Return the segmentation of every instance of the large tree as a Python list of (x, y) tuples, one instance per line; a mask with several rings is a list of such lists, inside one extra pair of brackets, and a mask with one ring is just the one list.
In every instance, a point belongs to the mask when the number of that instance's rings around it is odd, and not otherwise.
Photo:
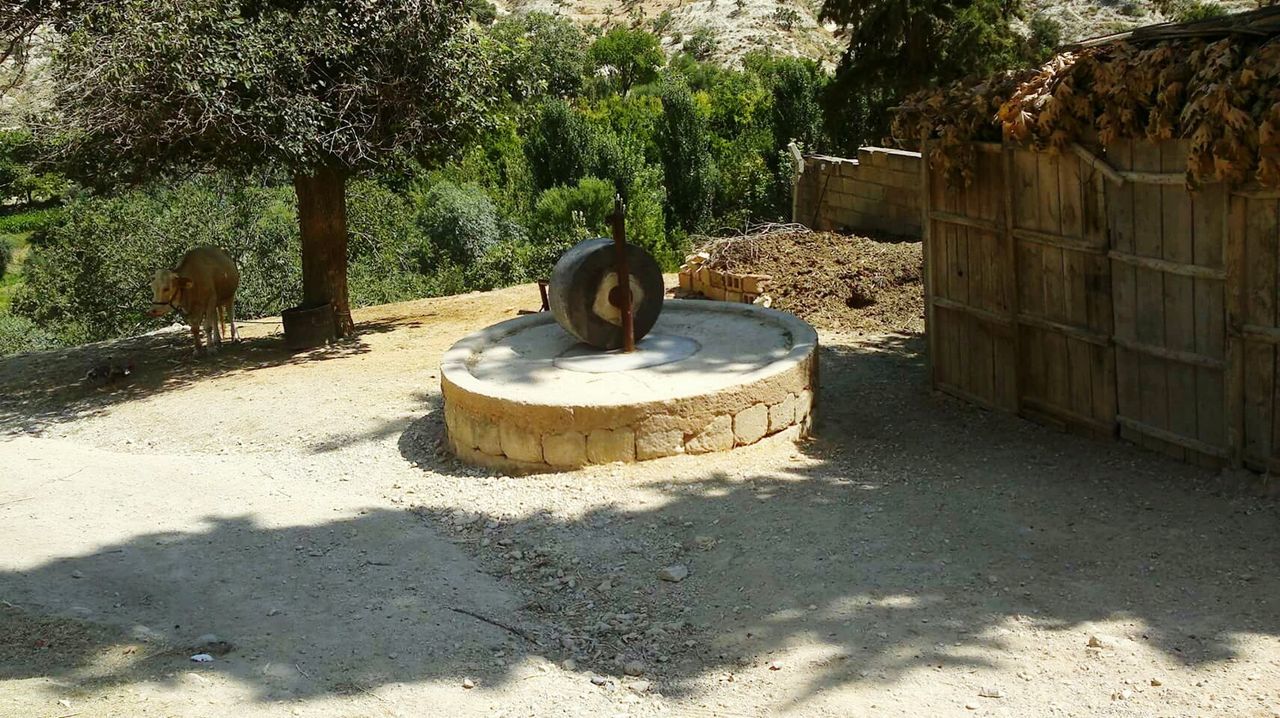
[(1021, 0), (823, 0), (822, 19), (836, 23), (846, 32), (850, 42), (828, 91), (828, 124), (838, 149), (853, 151), (862, 141), (875, 140), (888, 129), (888, 110), (909, 92), (937, 83), (958, 79), (971, 74), (983, 74), (1030, 61), (1025, 42), (1012, 30), (1011, 23), (1021, 12)]
[(471, 28), (464, 0), (98, 0), (58, 7), (53, 22), (61, 37), (54, 61), (55, 90), (52, 129), (62, 141), (69, 166), (97, 183), (144, 179), (168, 171), (281, 167), (292, 175), (301, 233), (304, 305), (333, 304), (338, 335), (352, 331), (347, 286), (346, 179), (356, 172), (412, 155), (430, 162), (452, 151), (483, 121), (492, 75)]

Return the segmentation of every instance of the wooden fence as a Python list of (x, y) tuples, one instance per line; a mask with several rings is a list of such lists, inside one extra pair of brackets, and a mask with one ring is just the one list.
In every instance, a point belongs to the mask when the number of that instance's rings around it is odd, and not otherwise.
[(1280, 233), (1280, 192), (1207, 185), (1189, 192), (1183, 174), (1187, 153), (1185, 141), (1115, 143), (1100, 158), (1081, 148), (1057, 156), (1009, 145), (982, 145), (972, 186), (950, 188), (941, 175), (926, 167), (923, 175), (925, 263), (932, 382), (937, 388), (986, 406), (1091, 434), (1119, 436), (1188, 461), (1209, 465), (1244, 464), (1263, 471), (1280, 471), (1280, 417), (1276, 416), (1280, 335), (1277, 310)]

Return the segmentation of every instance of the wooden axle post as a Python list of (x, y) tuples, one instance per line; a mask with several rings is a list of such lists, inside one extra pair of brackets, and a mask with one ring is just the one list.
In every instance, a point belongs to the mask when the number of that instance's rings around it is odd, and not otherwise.
[(615, 251), (615, 265), (618, 285), (610, 292), (610, 303), (620, 310), (623, 334), (623, 351), (629, 353), (635, 350), (633, 303), (632, 301), (625, 234), (625, 206), (620, 195), (616, 195), (614, 211), (611, 218)]

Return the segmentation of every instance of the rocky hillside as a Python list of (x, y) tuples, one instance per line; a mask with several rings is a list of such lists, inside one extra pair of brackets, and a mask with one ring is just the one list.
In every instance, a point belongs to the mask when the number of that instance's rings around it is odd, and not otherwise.
[[(607, 27), (619, 24), (644, 27), (661, 35), (664, 48), (673, 53), (682, 50), (732, 63), (750, 50), (765, 49), (789, 55), (809, 57), (834, 65), (845, 45), (836, 27), (818, 21), (822, 0), (499, 0), (503, 10), (510, 12), (543, 12), (567, 15), (586, 25)], [(1168, 20), (1147, 0), (1027, 0), (1027, 17), (1045, 16), (1060, 24), (1064, 43)], [(1204, 4), (1220, 5), (1232, 12), (1255, 7), (1255, 0), (1200, 0)], [(1029, 32), (1028, 23), (1019, 23), (1018, 31)]]

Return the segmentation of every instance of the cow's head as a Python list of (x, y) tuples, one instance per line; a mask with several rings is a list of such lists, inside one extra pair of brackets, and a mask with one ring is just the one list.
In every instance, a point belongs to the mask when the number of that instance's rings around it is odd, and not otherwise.
[(148, 312), (149, 316), (156, 317), (162, 316), (175, 307), (182, 291), (191, 287), (193, 282), (190, 278), (182, 277), (170, 270), (159, 270), (155, 274), (151, 283), (153, 295), (152, 305)]

